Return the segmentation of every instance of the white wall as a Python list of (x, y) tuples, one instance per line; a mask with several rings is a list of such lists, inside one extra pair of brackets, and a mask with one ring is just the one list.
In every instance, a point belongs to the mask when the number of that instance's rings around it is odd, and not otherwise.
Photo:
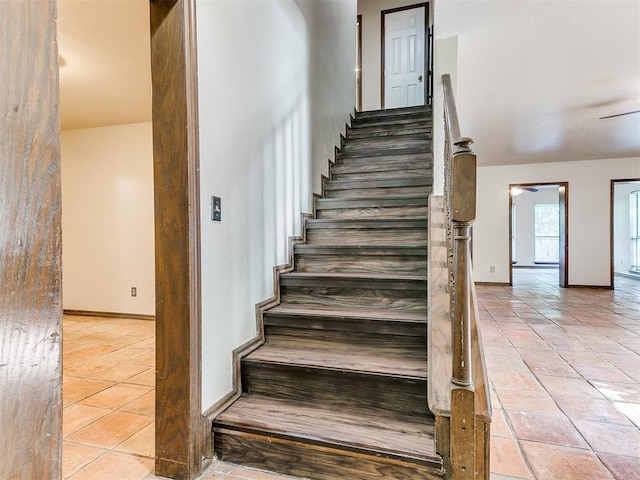
[[(362, 110), (375, 110), (381, 108), (381, 11), (404, 6), (426, 3), (418, 0), (358, 0), (357, 13), (362, 16)], [(430, 13), (430, 24), (432, 16)], [(433, 2), (428, 6), (432, 7)]]
[[(63, 303), (65, 309), (154, 315), (155, 309), (153, 176), (153, 154), (151, 122), (97, 128), (63, 131), (61, 139), (62, 153), (62, 182), (63, 284)], [(131, 297), (130, 289), (137, 286), (137, 297)]]
[(640, 182), (634, 183), (616, 183), (614, 190), (614, 271), (621, 273), (628, 273), (631, 263), (630, 238), (631, 238), (630, 211), (630, 192), (640, 190)]
[(535, 240), (535, 204), (558, 204), (559, 198), (558, 187), (548, 188), (544, 188), (539, 188), (537, 192), (525, 191), (521, 194), (514, 197), (513, 201), (516, 211), (515, 233), (516, 253), (517, 266), (534, 266)]
[[(207, 409), (232, 389), (232, 350), (256, 335), (255, 304), (273, 295), (273, 267), (288, 262), (287, 237), (301, 234), (301, 213), (312, 211), (312, 190), (320, 191), (320, 175), (327, 172), (327, 163), (355, 105), (354, 83), (356, 0), (279, 0), (267, 1), (198, 0), (197, 7), (200, 128), (200, 180), (202, 215), (202, 346), (202, 408)], [(222, 196), (222, 222), (210, 222), (210, 195)]]
[[(477, 220), (474, 226), (474, 267), (476, 280), (480, 282), (496, 282), (505, 283), (509, 281), (509, 184), (569, 182), (568, 197), (568, 212), (569, 220), (568, 243), (569, 285), (610, 286), (610, 180), (618, 178), (640, 178), (640, 158), (635, 158), (598, 160), (505, 166), (483, 167), (478, 168), (478, 189)], [(489, 273), (492, 265), (496, 268), (495, 273)]]

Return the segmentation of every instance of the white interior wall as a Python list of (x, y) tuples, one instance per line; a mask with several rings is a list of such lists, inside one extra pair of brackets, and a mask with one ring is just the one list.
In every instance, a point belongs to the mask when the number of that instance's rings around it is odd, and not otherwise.
[(558, 204), (559, 198), (558, 187), (553, 188), (540, 188), (537, 192), (525, 191), (521, 194), (514, 197), (513, 202), (516, 209), (516, 222), (515, 226), (516, 254), (517, 266), (535, 266), (534, 259), (535, 231), (535, 204)]
[[(63, 131), (61, 137), (62, 177), (63, 289), (64, 309), (153, 315), (155, 310), (153, 158), (151, 122), (95, 128)], [(137, 297), (131, 297), (130, 288), (137, 287)]]
[(416, 5), (424, 3), (417, 0), (358, 0), (357, 13), (362, 16), (362, 111), (381, 109), (381, 11), (405, 6)]
[[(207, 409), (232, 389), (232, 350), (256, 336), (255, 305), (273, 295), (273, 267), (288, 262), (288, 237), (301, 234), (301, 213), (312, 211), (312, 190), (320, 190), (320, 175), (327, 172), (327, 163), (355, 105), (355, 85), (354, 78), (356, 1), (318, 0), (231, 1), (199, 0), (197, 5), (200, 130), (200, 181), (202, 216), (202, 404)], [(222, 222), (210, 222), (210, 195), (222, 197)], [(239, 25), (245, 29), (243, 36), (236, 32)]]
[(630, 240), (631, 236), (630, 213), (630, 193), (640, 189), (640, 182), (635, 183), (616, 183), (614, 190), (614, 271), (620, 273), (628, 273), (631, 263), (631, 259)]
[[(569, 285), (610, 286), (610, 180), (617, 178), (640, 178), (640, 158), (636, 158), (547, 163), (543, 166), (536, 164), (484, 167), (478, 168), (477, 219), (474, 225), (474, 267), (476, 280), (480, 282), (494, 282), (505, 283), (509, 281), (509, 184), (569, 182), (568, 197), (568, 212), (569, 220), (568, 243)], [(490, 273), (490, 266), (495, 266), (495, 273)]]

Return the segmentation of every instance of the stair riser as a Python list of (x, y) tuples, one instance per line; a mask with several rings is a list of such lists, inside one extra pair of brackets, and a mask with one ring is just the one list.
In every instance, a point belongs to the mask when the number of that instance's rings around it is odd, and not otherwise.
[(347, 168), (338, 170), (333, 170), (331, 173), (331, 179), (338, 180), (367, 180), (384, 179), (392, 177), (395, 178), (414, 178), (420, 176), (431, 176), (432, 172), (431, 168), (423, 167), (415, 167), (417, 168), (397, 169), (374, 169), (376, 168), (365, 169), (355, 168), (351, 169)]
[(376, 138), (381, 139), (389, 139), (394, 138), (401, 141), (403, 137), (417, 135), (421, 135), (425, 137), (430, 137), (432, 134), (432, 130), (430, 126), (417, 128), (404, 128), (393, 131), (388, 130), (383, 127), (377, 127), (349, 129), (346, 137), (348, 141), (364, 139), (372, 139)]
[(426, 313), (426, 291), (412, 291), (360, 288), (336, 287), (302, 287), (293, 286), (289, 287), (281, 287), (281, 301), (296, 304), (314, 304), (335, 307), (341, 306), (352, 307), (358, 307), (379, 308), (397, 310), (402, 310), (420, 313)]
[(355, 166), (356, 165), (387, 164), (395, 163), (401, 165), (406, 166), (410, 163), (415, 162), (424, 162), (428, 164), (432, 164), (433, 160), (432, 154), (422, 151), (393, 152), (386, 154), (378, 152), (369, 152), (368, 154), (352, 155), (346, 155), (339, 151), (336, 156), (337, 165)]
[(297, 442), (275, 439), (268, 433), (262, 436), (214, 428), (214, 444), (220, 460), (316, 480), (388, 480), (392, 479), (413, 480), (442, 480), (444, 474), (436, 467), (427, 467), (409, 462), (391, 461), (373, 455), (351, 454), (334, 449), (310, 446)]
[(369, 148), (357, 149), (351, 149), (339, 152), (338, 157), (346, 162), (350, 159), (354, 159), (358, 161), (363, 158), (372, 158), (385, 159), (400, 155), (405, 156), (411, 156), (424, 155), (426, 151), (430, 150), (430, 145), (425, 143), (411, 146), (403, 145), (397, 146), (393, 148), (378, 149), (372, 150)]
[(350, 139), (354, 138), (373, 137), (399, 136), (417, 134), (431, 134), (432, 130), (432, 121), (423, 121), (421, 122), (415, 122), (409, 125), (400, 125), (390, 128), (386, 126), (354, 126), (347, 128), (347, 138)]
[(427, 242), (427, 229), (416, 228), (379, 229), (375, 230), (341, 228), (320, 228), (307, 230), (306, 238), (308, 244), (345, 245), (411, 245), (426, 246)]
[(318, 219), (350, 219), (375, 218), (402, 218), (422, 216), (427, 216), (427, 206), (397, 206), (395, 207), (365, 207), (343, 208), (325, 208), (317, 209), (316, 214)]
[[(410, 357), (420, 360), (426, 357), (426, 324), (413, 324), (409, 322), (396, 322), (396, 331), (383, 333), (360, 331), (351, 331), (346, 335), (344, 329), (334, 323), (318, 323), (313, 326), (326, 328), (311, 328), (313, 320), (307, 319), (308, 328), (295, 326), (287, 327), (269, 325), (265, 327), (265, 339), (270, 346), (286, 348), (294, 342), (302, 340), (308, 345), (315, 345), (321, 348), (333, 349), (344, 347), (356, 349), (370, 348), (375, 350), (377, 354), (387, 353), (395, 356)], [(425, 372), (416, 372), (417, 377)]]
[(423, 113), (419, 114), (403, 115), (392, 115), (372, 117), (367, 118), (361, 117), (356, 118), (352, 121), (351, 126), (353, 128), (377, 126), (387, 126), (410, 125), (414, 124), (416, 122), (423, 122), (429, 118)]
[(381, 138), (375, 140), (367, 139), (356, 139), (348, 141), (340, 150), (344, 155), (348, 156), (354, 153), (358, 153), (362, 152), (368, 154), (374, 151), (377, 153), (386, 153), (408, 149), (421, 149), (428, 150), (431, 145), (431, 140), (426, 140), (410, 139), (404, 140)]
[(387, 255), (383, 256), (365, 255), (310, 255), (295, 255), (295, 262), (296, 270), (302, 272), (331, 273), (329, 272), (340, 273), (404, 273), (418, 275), (427, 275), (427, 264), (426, 257), (420, 258), (412, 256), (397, 256)]
[(305, 331), (304, 335), (314, 335), (313, 331), (320, 331), (319, 335), (326, 335), (326, 332), (333, 332), (347, 338), (354, 334), (366, 334), (370, 336), (382, 338), (388, 344), (390, 337), (402, 344), (409, 343), (405, 337), (417, 337), (423, 344), (426, 340), (426, 324), (413, 321), (373, 320), (365, 318), (336, 318), (326, 317), (289, 315), (267, 312), (264, 317), (265, 333), (266, 337), (282, 336), (289, 336)]
[(268, 395), (272, 397), (306, 403), (335, 407), (351, 406), (355, 404), (359, 407), (393, 412), (411, 416), (425, 416), (429, 414), (425, 400), (426, 394), (426, 380), (406, 380), (389, 377), (371, 376), (344, 372), (244, 361), (242, 365), (242, 381), (244, 393)]
[(431, 191), (431, 187), (421, 186), (417, 186), (413, 187), (397, 187), (375, 188), (370, 188), (325, 190), (325, 198), (385, 198), (397, 196), (428, 196)]

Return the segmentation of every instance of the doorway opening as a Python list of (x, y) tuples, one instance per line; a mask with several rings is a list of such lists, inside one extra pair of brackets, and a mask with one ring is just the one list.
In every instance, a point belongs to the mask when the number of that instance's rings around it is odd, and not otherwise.
[(381, 11), (381, 107), (386, 109), (425, 105), (430, 94), (429, 89), (430, 80), (429, 69), (430, 62), (429, 57), (430, 48), (429, 37), (429, 3), (425, 3), (395, 8)]
[(611, 180), (610, 213), (610, 240), (611, 288), (615, 289), (616, 282), (640, 281), (640, 178)]
[(509, 229), (509, 285), (535, 281), (538, 272), (542, 283), (543, 273), (547, 281), (558, 280), (553, 283), (562, 287), (568, 287), (568, 182), (556, 183), (510, 184), (509, 207), (510, 214)]

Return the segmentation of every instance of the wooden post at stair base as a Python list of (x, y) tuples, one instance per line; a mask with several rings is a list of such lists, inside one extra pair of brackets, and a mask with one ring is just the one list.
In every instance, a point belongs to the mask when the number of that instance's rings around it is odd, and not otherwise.
[(452, 478), (458, 480), (475, 479), (476, 447), (475, 443), (476, 437), (475, 393), (472, 379), (471, 330), (472, 301), (471, 294), (471, 227), (476, 215), (476, 156), (470, 152), (468, 139), (461, 139), (456, 144), (456, 151), (453, 155), (451, 169), (451, 218), (453, 226), (454, 273), (452, 327), (453, 360), (451, 386), (451, 448)]

